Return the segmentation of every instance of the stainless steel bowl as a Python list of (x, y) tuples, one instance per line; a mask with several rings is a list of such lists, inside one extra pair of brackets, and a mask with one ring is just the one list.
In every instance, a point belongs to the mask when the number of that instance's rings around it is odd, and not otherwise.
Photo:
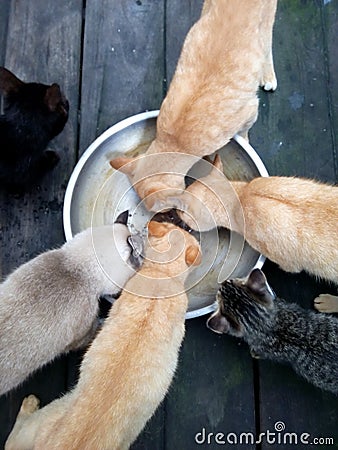
[[(121, 212), (127, 209), (131, 211), (137, 209), (135, 220), (131, 225), (140, 230), (154, 214), (139, 206), (140, 200), (131, 186), (127, 176), (111, 168), (109, 164), (110, 160), (120, 155), (135, 156), (146, 151), (156, 134), (156, 118), (159, 111), (150, 111), (127, 118), (108, 129), (91, 144), (79, 160), (70, 178), (64, 201), (63, 219), (65, 236), (68, 241), (77, 233), (89, 227), (113, 223), (115, 217)], [(188, 281), (189, 286), (195, 285), (188, 290), (189, 302), (187, 318), (196, 317), (210, 312), (214, 309), (215, 297), (218, 287), (218, 282), (230, 277), (244, 277), (255, 267), (262, 268), (265, 258), (254, 250), (237, 234), (224, 229), (204, 233), (201, 242), (203, 257), (202, 264), (193, 271)], [(223, 163), (225, 176), (230, 179), (248, 181), (258, 176), (268, 176), (266, 168), (253, 148), (241, 136), (235, 136), (233, 140), (218, 151)]]

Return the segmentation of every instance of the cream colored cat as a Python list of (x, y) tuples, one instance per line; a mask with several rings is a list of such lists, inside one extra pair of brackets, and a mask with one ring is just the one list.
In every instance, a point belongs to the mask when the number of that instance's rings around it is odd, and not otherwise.
[(6, 450), (96, 450), (119, 450), (129, 448), (166, 394), (176, 368), (179, 350), (184, 334), (184, 325), (187, 306), (187, 297), (184, 291), (184, 281), (188, 273), (188, 266), (199, 264), (201, 257), (199, 245), (193, 236), (172, 224), (149, 222), (149, 244), (143, 265), (137, 275), (128, 282), (120, 298), (115, 302), (105, 323), (86, 354), (82, 362), (79, 382), (72, 392), (39, 410), (36, 397), (30, 396), (24, 400), (15, 425), (6, 444)]
[(247, 138), (248, 131), (256, 120), (258, 108), (257, 88), (262, 85), (266, 90), (275, 90), (277, 86), (272, 57), (272, 31), (277, 3), (277, 0), (206, 0), (201, 17), (188, 33), (167, 95), (162, 104), (157, 122), (157, 132), (156, 137), (145, 154), (135, 159), (120, 157), (111, 161), (112, 167), (120, 170), (127, 174), (140, 197), (145, 200), (146, 207), (153, 211), (178, 206), (175, 198), (181, 194), (184, 187), (184, 176), (197, 160), (189, 155), (200, 157), (211, 154), (226, 144), (237, 133)]
[[(224, 177), (221, 158), (217, 155), (214, 162), (214, 166), (209, 175), (196, 181), (188, 187), (183, 197), (183, 204), (187, 211), (178, 214), (191, 228), (205, 231), (217, 226), (225, 227), (242, 234), (252, 247), (276, 263), (284, 270), (290, 272), (299, 272), (304, 270), (313, 275), (338, 283), (338, 188), (307, 179), (287, 177), (258, 177), (249, 182), (229, 181)], [(315, 307), (322, 312), (338, 312), (338, 297), (324, 295), (315, 299)]]
[(0, 284), (0, 395), (17, 386), (34, 371), (61, 354), (88, 344), (95, 334), (98, 323), (98, 299), (102, 294), (118, 294), (126, 282), (140, 266), (141, 258), (138, 251), (136, 255), (130, 241), (130, 233), (127, 225), (128, 211), (119, 216), (115, 224), (86, 230), (76, 236), (59, 249), (46, 252), (19, 267)]

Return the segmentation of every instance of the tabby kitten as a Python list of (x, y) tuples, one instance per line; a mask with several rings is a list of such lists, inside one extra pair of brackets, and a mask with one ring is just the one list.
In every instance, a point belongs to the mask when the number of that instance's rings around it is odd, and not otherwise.
[(4, 67), (0, 67), (0, 185), (12, 191), (22, 192), (24, 188), (33, 184), (44, 174), (55, 166), (59, 160), (59, 156), (56, 152), (46, 149), (48, 142), (62, 131), (68, 119), (69, 103), (57, 84), (47, 85), (39, 83), (26, 83), (20, 80), (12, 73)]
[(217, 293), (218, 309), (207, 321), (207, 326), (217, 333), (228, 333), (233, 336), (242, 337), (248, 344), (253, 355), (275, 361), (289, 363), (297, 373), (303, 376), (306, 380), (323, 389), (338, 394), (338, 318), (309, 310), (305, 310), (295, 303), (288, 303), (276, 296), (268, 284), (262, 270), (254, 269), (246, 280), (236, 279), (224, 282)]

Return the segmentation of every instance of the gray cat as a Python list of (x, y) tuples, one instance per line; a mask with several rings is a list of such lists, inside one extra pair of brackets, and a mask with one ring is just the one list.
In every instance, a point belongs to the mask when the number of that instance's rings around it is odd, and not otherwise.
[(276, 296), (268, 284), (262, 271), (255, 268), (245, 280), (237, 279), (227, 281), (222, 284), (217, 294), (218, 310), (207, 320), (207, 327), (219, 334), (225, 333), (242, 338), (249, 344), (252, 355), (280, 362), (290, 363), (295, 371), (307, 380), (320, 388), (338, 394), (338, 319), (332, 316), (304, 309), (294, 303), (287, 303)]
[(98, 325), (98, 297), (104, 294), (115, 295), (120, 292), (126, 282), (141, 265), (142, 241), (139, 236), (131, 236), (127, 226), (128, 211), (121, 214), (113, 225), (84, 230), (59, 249), (46, 252), (18, 268), (0, 285), (0, 395), (19, 385), (30, 374), (62, 353), (79, 348), (89, 343), (94, 336)]

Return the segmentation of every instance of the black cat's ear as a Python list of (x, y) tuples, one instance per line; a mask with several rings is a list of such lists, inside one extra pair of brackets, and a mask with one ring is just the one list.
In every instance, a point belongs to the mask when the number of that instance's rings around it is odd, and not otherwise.
[(253, 269), (249, 275), (246, 281), (245, 285), (249, 288), (251, 292), (257, 295), (270, 303), (274, 300), (275, 296), (269, 285), (263, 272), (259, 269)]
[(48, 108), (51, 112), (55, 112), (60, 105), (60, 103), (62, 100), (62, 96), (60, 88), (58, 84), (54, 83), (49, 87), (47, 88), (46, 93), (44, 99), (44, 101)]
[(125, 225), (127, 225), (129, 213), (128, 209), (120, 214), (119, 215), (116, 219), (114, 223), (119, 223)]
[(227, 334), (230, 329), (230, 325), (227, 319), (218, 311), (209, 317), (206, 324), (208, 328), (218, 334)]
[(11, 72), (7, 69), (3, 67), (0, 67), (0, 93), (5, 94), (7, 94), (11, 92), (17, 92), (19, 89), (24, 83), (19, 79)]

